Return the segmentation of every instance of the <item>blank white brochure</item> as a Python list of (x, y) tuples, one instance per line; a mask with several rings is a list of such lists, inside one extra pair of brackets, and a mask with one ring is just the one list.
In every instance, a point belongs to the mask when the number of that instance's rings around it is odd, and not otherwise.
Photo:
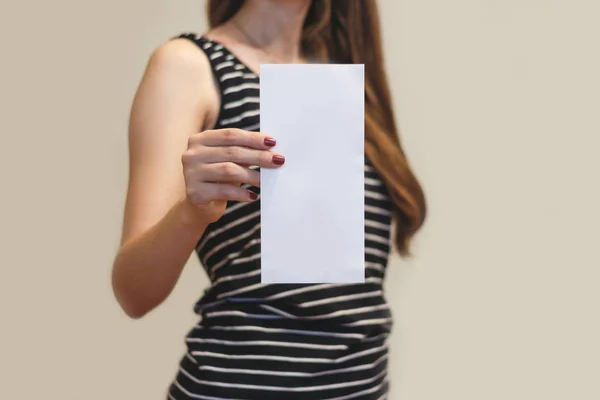
[(362, 65), (302, 64), (268, 65), (260, 66), (260, 114), (261, 132), (274, 137), (278, 143), (274, 150), (286, 157), (286, 163), (278, 169), (261, 168), (261, 283), (364, 283), (364, 69)]

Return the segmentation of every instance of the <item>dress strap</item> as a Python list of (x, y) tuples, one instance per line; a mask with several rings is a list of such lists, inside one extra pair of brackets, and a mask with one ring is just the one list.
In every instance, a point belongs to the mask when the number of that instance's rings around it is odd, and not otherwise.
[(176, 37), (191, 40), (206, 54), (210, 62), (214, 76), (218, 83), (221, 97), (221, 104), (217, 127), (223, 128), (237, 125), (239, 123), (244, 123), (243, 129), (254, 130), (259, 129), (258, 118), (259, 111), (256, 106), (259, 101), (259, 78), (247, 65), (242, 62), (228, 49), (222, 44), (200, 35), (189, 33), (185, 33)]

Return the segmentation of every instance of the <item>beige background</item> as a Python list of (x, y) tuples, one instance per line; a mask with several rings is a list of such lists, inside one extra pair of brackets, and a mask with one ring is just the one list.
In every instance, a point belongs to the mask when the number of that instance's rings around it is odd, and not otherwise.
[[(600, 399), (599, 301), (600, 173), (600, 55), (598, 51), (600, 3), (594, 0), (412, 0), (382, 0), (387, 61), (406, 148), (430, 198), (431, 216), (417, 244), (417, 255), (411, 262), (392, 260), (386, 289), (397, 319), (392, 344), (392, 400), (527, 400)], [(143, 321), (126, 320), (113, 300), (109, 283), (109, 268), (116, 248), (126, 177), (126, 125), (130, 102), (150, 51), (158, 44), (181, 31), (204, 30), (204, 0), (153, 0), (95, 1), (56, 0), (0, 3), (0, 172), (2, 196), (0, 211), (0, 390), (6, 399), (162, 399), (183, 350), (183, 336), (196, 320), (190, 308), (207, 283), (195, 259), (190, 263), (172, 298)]]

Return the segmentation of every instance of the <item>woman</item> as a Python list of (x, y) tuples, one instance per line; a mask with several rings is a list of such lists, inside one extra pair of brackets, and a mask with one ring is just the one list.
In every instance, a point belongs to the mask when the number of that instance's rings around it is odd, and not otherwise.
[[(425, 200), (419, 184), (413, 175), (399, 144), (382, 60), (376, 1), (276, 0), (212, 0), (208, 9), (212, 29), (203, 36), (184, 34), (160, 46), (151, 56), (132, 108), (130, 131), (130, 176), (121, 247), (113, 266), (113, 286), (116, 297), (128, 316), (138, 319), (160, 304), (170, 294), (191, 252), (195, 250), (213, 283), (194, 307), (202, 321), (190, 331), (186, 341), (188, 349), (167, 395), (172, 399), (385, 399), (388, 390), (386, 341), (391, 327), (390, 312), (381, 290), (390, 247), (391, 217), (396, 219), (395, 244), (401, 255), (408, 255), (410, 238), (420, 229), (425, 217)], [(286, 156), (277, 152), (277, 139), (259, 131), (259, 67), (261, 63), (301, 63), (309, 61), (366, 64), (365, 246), (366, 283), (349, 285), (260, 285), (260, 223), (258, 198), (259, 172), (254, 168), (281, 168)]]

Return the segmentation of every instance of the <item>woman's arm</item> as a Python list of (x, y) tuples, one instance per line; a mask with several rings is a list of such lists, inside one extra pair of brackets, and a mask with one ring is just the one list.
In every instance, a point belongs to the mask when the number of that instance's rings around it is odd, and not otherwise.
[(160, 304), (172, 291), (188, 258), (207, 226), (223, 215), (228, 201), (248, 202), (258, 199), (256, 194), (240, 186), (244, 183), (253, 186), (260, 186), (260, 173), (247, 167), (254, 165), (264, 168), (278, 168), (282, 166), (284, 157), (271, 151), (275, 143), (274, 139), (262, 133), (234, 129), (204, 130), (218, 111), (219, 96), (208, 60), (190, 41), (179, 39), (166, 44), (153, 54), (138, 90), (132, 109), (129, 138), (130, 175), (121, 247), (113, 266), (113, 288), (118, 301), (129, 316), (138, 319)]
[(133, 318), (139, 318), (160, 304), (170, 294), (197, 242), (208, 224), (196, 206), (187, 199), (182, 163), (182, 155), (187, 148), (189, 138), (200, 131), (207, 121), (210, 110), (214, 108), (219, 99), (213, 83), (209, 62), (193, 43), (182, 40), (174, 40), (163, 45), (153, 53), (137, 92), (131, 111), (129, 135), (129, 182), (124, 216), (121, 246), (113, 265), (112, 283), (116, 298), (126, 313)]

